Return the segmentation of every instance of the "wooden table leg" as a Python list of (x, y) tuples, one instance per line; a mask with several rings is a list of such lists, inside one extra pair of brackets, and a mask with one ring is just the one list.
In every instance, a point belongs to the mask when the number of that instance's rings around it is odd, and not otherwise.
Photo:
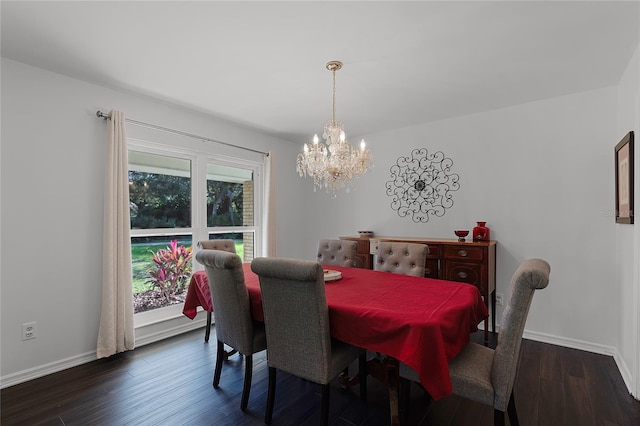
[[(400, 426), (399, 409), (399, 384), (400, 380), (399, 375), (399, 361), (395, 358), (386, 355), (383, 361), (375, 358), (367, 361), (366, 368), (367, 374), (378, 380), (388, 387), (389, 395), (391, 426)], [(339, 383), (346, 388), (355, 385), (359, 383), (359, 376), (357, 375), (350, 379), (346, 374), (342, 373), (339, 377)]]
[[(486, 306), (491, 318), (491, 330), (494, 334), (496, 331), (496, 290), (494, 289), (488, 296), (488, 300), (484, 299)], [(484, 345), (489, 347), (489, 315), (483, 320), (484, 328)]]
[[(388, 373), (387, 364), (376, 358), (366, 361), (366, 373), (386, 386), (388, 386)], [(346, 372), (342, 372), (338, 377), (339, 384), (344, 388), (348, 388), (360, 384), (360, 376), (358, 374), (350, 378)]]
[(399, 384), (399, 363), (397, 359), (387, 356), (384, 362), (387, 368), (387, 376), (389, 393), (390, 413), (391, 426), (400, 426), (399, 415), (398, 390)]
[(496, 291), (495, 288), (492, 294), (492, 305), (491, 309), (492, 323), (492, 332), (495, 333), (496, 331)]
[(484, 345), (487, 346), (488, 346), (489, 328), (488, 322), (488, 318), (487, 317), (484, 321)]

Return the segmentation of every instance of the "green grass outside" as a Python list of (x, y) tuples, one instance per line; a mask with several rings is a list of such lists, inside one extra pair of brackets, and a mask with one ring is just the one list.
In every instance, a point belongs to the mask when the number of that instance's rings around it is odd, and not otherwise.
[(153, 252), (165, 247), (164, 245), (151, 244), (145, 245), (140, 245), (136, 244), (131, 246), (132, 260), (132, 271), (133, 293), (135, 294), (150, 290), (153, 286), (146, 281), (149, 279), (148, 270), (153, 267), (154, 263), (152, 260)]
[[(153, 268), (155, 264), (152, 260), (153, 255), (152, 252), (156, 252), (160, 249), (166, 248), (167, 244), (137, 244), (131, 246), (132, 258), (132, 270), (133, 292), (135, 294), (143, 292), (152, 289), (152, 284), (148, 282), (149, 276), (148, 272), (150, 268)], [(236, 253), (241, 257), (239, 258), (244, 259), (243, 241), (236, 241), (235, 243)], [(192, 258), (192, 263), (195, 262), (195, 258)], [(190, 245), (185, 246), (190, 248)]]

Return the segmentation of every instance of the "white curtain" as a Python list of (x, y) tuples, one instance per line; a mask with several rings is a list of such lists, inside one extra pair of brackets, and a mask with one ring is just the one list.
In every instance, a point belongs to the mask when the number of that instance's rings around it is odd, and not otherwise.
[(125, 118), (123, 112), (112, 110), (108, 119), (104, 211), (103, 242), (102, 308), (97, 347), (97, 357), (101, 358), (135, 348), (131, 259), (129, 201), (128, 174), (128, 160), (125, 129)]
[(277, 256), (277, 250), (276, 215), (275, 182), (273, 175), (272, 177), (273, 163), (273, 153), (269, 152), (265, 159), (265, 178), (264, 182), (265, 188), (265, 199), (263, 225), (263, 239), (264, 243), (263, 256), (272, 257)]

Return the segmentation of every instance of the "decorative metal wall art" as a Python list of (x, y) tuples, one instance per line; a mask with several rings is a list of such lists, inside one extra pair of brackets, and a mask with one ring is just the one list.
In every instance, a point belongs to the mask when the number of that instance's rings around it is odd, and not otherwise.
[(386, 194), (392, 197), (391, 208), (396, 211), (400, 217), (410, 216), (415, 223), (428, 222), (430, 216), (442, 217), (446, 210), (454, 205), (452, 192), (457, 191), (460, 187), (458, 174), (452, 172), (453, 161), (445, 156), (441, 151), (429, 154), (426, 148), (412, 150), (410, 156), (399, 157), (394, 165), (390, 167), (391, 179), (386, 182)]

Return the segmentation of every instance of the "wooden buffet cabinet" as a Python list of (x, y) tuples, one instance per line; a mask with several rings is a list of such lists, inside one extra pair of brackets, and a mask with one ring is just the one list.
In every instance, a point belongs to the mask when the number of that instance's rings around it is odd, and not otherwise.
[[(345, 240), (352, 240), (358, 242), (358, 251), (356, 257), (356, 266), (368, 269), (373, 269), (374, 255), (377, 250), (377, 242), (382, 241), (415, 243), (426, 244), (429, 248), (429, 253), (426, 260), (425, 276), (430, 278), (469, 283), (478, 288), (488, 309), (491, 300), (490, 314), (492, 323), (492, 331), (495, 332), (496, 282), (495, 278), (496, 260), (496, 241), (469, 242), (460, 242), (455, 239), (436, 239), (413, 237), (381, 237), (365, 238), (345, 236), (339, 238)], [(485, 344), (488, 340), (488, 317), (484, 322), (484, 336)]]

